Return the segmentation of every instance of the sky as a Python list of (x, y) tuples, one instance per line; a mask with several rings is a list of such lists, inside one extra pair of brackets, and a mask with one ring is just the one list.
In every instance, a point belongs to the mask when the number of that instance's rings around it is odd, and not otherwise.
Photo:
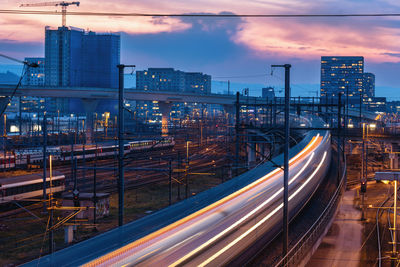
[[(376, 76), (376, 95), (400, 100), (400, 17), (310, 18), (194, 18), (93, 16), (71, 16), (67, 16), (67, 24), (73, 26), (98, 32), (119, 32), (121, 36), (121, 63), (134, 64), (141, 70), (150, 67), (171, 67), (185, 71), (203, 72), (212, 75), (214, 88), (227, 88), (227, 80), (231, 81), (231, 90), (240, 90), (247, 84), (252, 95), (260, 94), (262, 86), (275, 86), (278, 91), (283, 87), (284, 70), (278, 69), (271, 71), (271, 64), (283, 64), (288, 63), (292, 65), (291, 78), (293, 95), (314, 96), (319, 88), (320, 76), (320, 56), (365, 56), (365, 72), (373, 72)], [(132, 0), (94, 1), (82, 0), (79, 7), (69, 6), (69, 11), (153, 13), (218, 14), (322, 14), (377, 13), (400, 13), (400, 2), (396, 0), (347, 0), (321, 0), (317, 1), (297, 0), (213, 0), (174, 0), (164, 1), (154, 0), (138, 1)], [(21, 59), (25, 57), (44, 56), (44, 26), (58, 27), (61, 23), (61, 16), (47, 15), (0, 15), (0, 52)], [(0, 0), (0, 9), (33, 10), (44, 10), (55, 11), (58, 7), (18, 7), (22, 3), (35, 3), (41, 1), (36, 0), (14, 1)], [(0, 64), (12, 64), (14, 63), (0, 58)]]

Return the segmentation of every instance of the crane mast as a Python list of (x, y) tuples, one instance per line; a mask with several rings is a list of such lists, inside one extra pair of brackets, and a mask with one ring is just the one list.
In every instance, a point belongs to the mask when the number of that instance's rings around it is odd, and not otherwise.
[(21, 4), (20, 7), (30, 7), (49, 6), (61, 6), (62, 20), (62, 26), (65, 27), (66, 27), (66, 17), (67, 7), (71, 5), (74, 5), (79, 6), (80, 4), (80, 2), (68, 2), (63, 1), (59, 2), (47, 2), (28, 4)]

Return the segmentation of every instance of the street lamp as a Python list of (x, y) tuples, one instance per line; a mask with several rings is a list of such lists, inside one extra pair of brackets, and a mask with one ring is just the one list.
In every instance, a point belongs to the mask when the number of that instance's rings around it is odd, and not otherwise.
[(400, 172), (376, 172), (375, 175), (375, 180), (378, 181), (394, 181), (394, 209), (393, 214), (394, 212), (393, 219), (393, 240), (392, 244), (393, 244), (392, 250), (391, 261), (391, 265), (394, 266), (396, 261), (397, 261), (397, 254), (396, 241), (397, 243), (396, 234), (397, 228), (396, 224), (397, 210), (397, 183), (399, 179), (400, 175)]

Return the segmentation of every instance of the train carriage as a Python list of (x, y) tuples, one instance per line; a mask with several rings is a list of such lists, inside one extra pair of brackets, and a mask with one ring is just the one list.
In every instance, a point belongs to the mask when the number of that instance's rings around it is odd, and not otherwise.
[[(30, 174), (26, 175), (4, 178), (0, 179), (0, 204), (7, 203), (16, 200), (21, 200), (35, 198), (43, 196), (43, 179), (42, 174)], [(46, 177), (46, 191), (49, 195), (50, 192), (55, 193), (63, 192), (65, 189), (65, 177), (61, 172), (54, 171), (50, 182), (50, 177)]]

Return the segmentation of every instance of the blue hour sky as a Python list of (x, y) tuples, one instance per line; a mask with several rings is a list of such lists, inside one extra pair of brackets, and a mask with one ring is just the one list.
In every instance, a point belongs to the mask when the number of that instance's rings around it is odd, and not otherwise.
[[(149, 67), (172, 67), (186, 71), (199, 71), (212, 75), (214, 80), (223, 81), (212, 84), (216, 89), (224, 87), (224, 81), (231, 80), (233, 89), (239, 90), (243, 86), (254, 84), (254, 95), (261, 85), (273, 85), (278, 88), (283, 86), (282, 78), (283, 74), (282, 70), (275, 70), (271, 77), (270, 64), (292, 63), (292, 78), (294, 95), (316, 95), (310, 91), (318, 90), (320, 75), (320, 57), (332, 55), (337, 56), (365, 56), (365, 72), (373, 72), (376, 76), (377, 95), (400, 99), (400, 27), (400, 21), (398, 17), (367, 18), (182, 18), (159, 18), (67, 16), (67, 25), (102, 32), (121, 32), (121, 63), (136, 64), (138, 69), (145, 69)], [(217, 1), (203, 0), (194, 1), (184, 0), (157, 1), (153, 0), (141, 1), (123, 0), (105, 1), (101, 0), (93, 1), (82, 0), (80, 7), (69, 7), (70, 11), (126, 12), (147, 13), (194, 13), (273, 14), (312, 14), (323, 13), (327, 14), (362, 13), (398, 13), (400, 9), (400, 2), (393, 0), (359, 1), (323, 0), (319, 1), (293, 0), (278, 1), (266, 0), (221, 0)], [(44, 55), (44, 29), (46, 25), (56, 27), (60, 25), (61, 17), (52, 15), (0, 15), (0, 52), (19, 58)], [(39, 0), (14, 1), (0, 0), (0, 9), (37, 10), (56, 10), (56, 7), (19, 8), (19, 3), (35, 3)], [(0, 64), (13, 64), (13, 63), (0, 58)]]

